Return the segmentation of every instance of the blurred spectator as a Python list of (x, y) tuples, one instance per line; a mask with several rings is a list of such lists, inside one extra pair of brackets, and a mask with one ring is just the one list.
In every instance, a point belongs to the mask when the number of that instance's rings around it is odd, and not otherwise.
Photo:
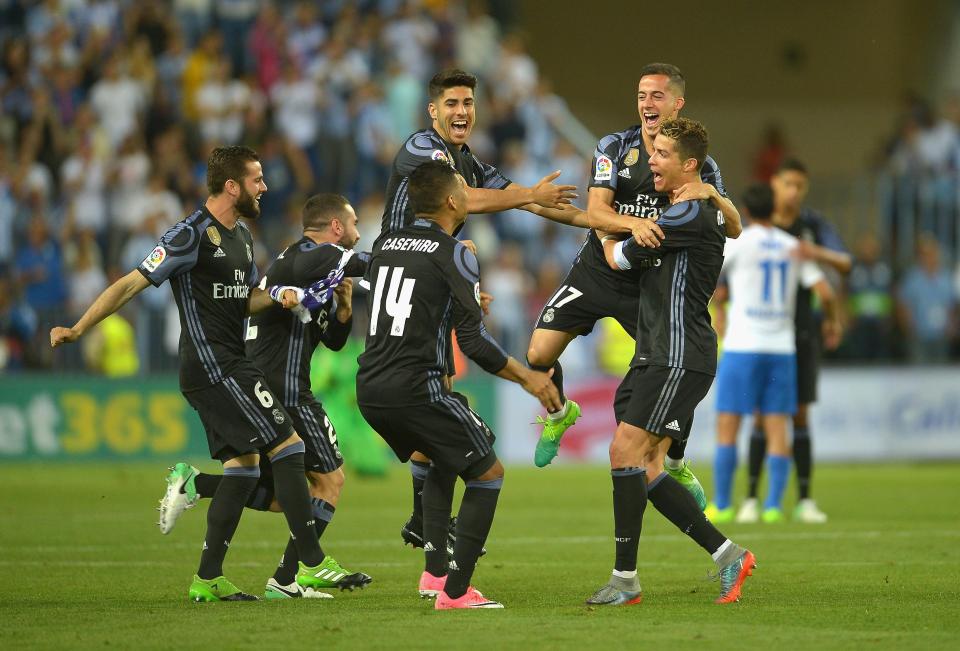
[(104, 161), (95, 155), (93, 145), (90, 138), (81, 138), (77, 142), (73, 153), (64, 162), (60, 173), (63, 195), (68, 213), (72, 216), (73, 222), (78, 228), (91, 230), (99, 235), (105, 232), (107, 224), (107, 212), (106, 193), (107, 169)]
[(34, 337), (38, 327), (37, 316), (29, 304), (22, 300), (11, 281), (7, 268), (0, 268), (0, 371), (21, 369), (25, 366), (27, 347)]
[(96, 113), (100, 124), (106, 131), (113, 145), (117, 146), (128, 136), (134, 133), (138, 125), (138, 121), (146, 106), (146, 94), (143, 86), (126, 75), (123, 62), (117, 54), (109, 58), (105, 64), (103, 77), (92, 86), (90, 94), (91, 105)]
[(388, 59), (397, 61), (411, 74), (420, 79), (427, 79), (433, 74), (434, 62), (431, 52), (438, 37), (437, 27), (424, 15), (416, 11), (414, 2), (407, 0), (402, 5), (396, 16), (385, 25), (382, 36)]
[(780, 125), (772, 123), (765, 126), (761, 138), (761, 143), (753, 158), (752, 165), (752, 176), (756, 182), (767, 183), (776, 172), (783, 161), (786, 154), (786, 140)]
[(909, 359), (915, 363), (945, 362), (948, 357), (951, 337), (955, 329), (957, 299), (949, 272), (941, 263), (939, 243), (931, 236), (925, 233), (918, 240), (916, 264), (908, 271), (900, 284), (898, 295), (900, 316), (903, 329), (907, 336)]
[(501, 41), (499, 61), (495, 75), (497, 82), (497, 95), (509, 101), (515, 103), (522, 101), (536, 86), (538, 79), (538, 69), (536, 64), (527, 52), (523, 36), (518, 31), (505, 36)]
[(290, 57), (303, 69), (319, 56), (322, 47), (327, 39), (327, 30), (320, 19), (315, 2), (307, 0), (300, 0), (293, 9), (292, 16), (292, 23), (287, 41), (288, 47), (287, 51)]
[(247, 46), (247, 39), (262, 3), (257, 0), (214, 0), (215, 11), (219, 28), (223, 35), (227, 55), (232, 65), (232, 72), (234, 76), (239, 76), (244, 74), (253, 67), (252, 55)]
[(286, 35), (279, 10), (271, 3), (266, 3), (261, 10), (250, 33), (249, 40), (249, 48), (254, 62), (254, 66), (260, 88), (268, 94), (276, 82), (280, 78), (286, 49), (285, 42)]
[(892, 353), (890, 346), (893, 322), (893, 269), (882, 257), (882, 246), (878, 238), (872, 233), (866, 233), (860, 237), (856, 245), (853, 266), (847, 280), (848, 306), (851, 322), (845, 341), (845, 345), (850, 355), (856, 359), (876, 361), (889, 359)]
[(188, 47), (194, 47), (200, 38), (211, 27), (212, 15), (212, 0), (173, 0), (173, 8), (177, 23), (182, 31)]
[(457, 41), (457, 53), (460, 65), (464, 68), (481, 77), (486, 77), (493, 73), (497, 62), (498, 44), (500, 29), (496, 22), (488, 13), (487, 3), (483, 0), (467, 0), (467, 16), (460, 29)]
[[(220, 31), (210, 30), (203, 35), (198, 45), (186, 58), (180, 75), (183, 113), (186, 118), (194, 121), (197, 117), (197, 111), (196, 98), (200, 88), (220, 62), (223, 57), (223, 37)], [(165, 71), (165, 76), (170, 74), (176, 70)]]
[(484, 277), (484, 290), (494, 295), (494, 301), (490, 304), (489, 325), (495, 337), (509, 354), (519, 359), (525, 358), (529, 327), (525, 317), (525, 299), (531, 288), (531, 282), (523, 267), (524, 259), (523, 247), (515, 243), (505, 243), (500, 247), (495, 264), (486, 270)]
[(538, 163), (550, 167), (556, 143), (557, 128), (564, 115), (568, 112), (566, 102), (554, 93), (551, 82), (542, 77), (536, 84), (534, 92), (521, 101), (518, 108), (518, 116), (524, 127), (525, 141), (529, 155)]
[(101, 256), (92, 232), (88, 230), (80, 230), (74, 244), (73, 260), (68, 263), (68, 272), (69, 286), (67, 320), (74, 322), (81, 317), (86, 310), (107, 286), (107, 277), (103, 269)]
[(222, 145), (230, 145), (239, 143), (243, 132), (245, 116), (250, 104), (250, 90), (244, 81), (230, 78), (230, 62), (223, 58), (213, 69), (206, 81), (198, 89), (196, 103), (201, 135), (204, 140)]
[(61, 247), (58, 241), (51, 236), (46, 222), (42, 215), (34, 215), (28, 225), (26, 242), (19, 250), (16, 256), (15, 269), (18, 282), (23, 289), (23, 297), (36, 313), (38, 322), (38, 330), (27, 354), (33, 363), (46, 366), (51, 358), (49, 343), (46, 337), (48, 331), (62, 316), (67, 303), (67, 292)]
[(369, 82), (359, 89), (356, 99), (356, 128), (355, 145), (358, 161), (354, 195), (360, 197), (365, 196), (372, 191), (386, 187), (390, 172), (390, 168), (397, 146), (390, 130), (389, 110), (384, 102), (380, 87)]

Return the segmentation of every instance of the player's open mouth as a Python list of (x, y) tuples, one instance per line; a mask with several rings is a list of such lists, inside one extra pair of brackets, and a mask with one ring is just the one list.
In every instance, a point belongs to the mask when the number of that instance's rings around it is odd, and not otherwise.
[(663, 178), (661, 174), (654, 172), (653, 173), (653, 178), (654, 184), (658, 184), (657, 183), (662, 181)]
[(643, 121), (646, 126), (651, 127), (655, 126), (659, 119), (660, 115), (656, 113), (643, 113)]
[(456, 120), (451, 123), (451, 133), (456, 136), (465, 137), (467, 133), (468, 126), (468, 122), (465, 120)]

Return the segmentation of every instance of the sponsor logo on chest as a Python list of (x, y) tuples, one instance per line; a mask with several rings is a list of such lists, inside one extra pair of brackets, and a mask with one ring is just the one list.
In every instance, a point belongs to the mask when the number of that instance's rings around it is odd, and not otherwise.
[(212, 295), (214, 299), (240, 299), (247, 300), (250, 288), (245, 282), (245, 276), (246, 272), (242, 270), (234, 269), (234, 284), (216, 283), (212, 283)]

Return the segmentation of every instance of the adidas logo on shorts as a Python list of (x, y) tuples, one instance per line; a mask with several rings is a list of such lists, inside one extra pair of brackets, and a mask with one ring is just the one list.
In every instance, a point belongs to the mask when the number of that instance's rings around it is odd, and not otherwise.
[(677, 420), (673, 420), (664, 427), (668, 429), (680, 432), (680, 428)]

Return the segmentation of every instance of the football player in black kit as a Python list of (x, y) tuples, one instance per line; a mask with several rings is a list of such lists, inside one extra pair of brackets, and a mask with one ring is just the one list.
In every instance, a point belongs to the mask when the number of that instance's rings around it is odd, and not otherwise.
[(304, 475), (304, 444), (293, 428), (291, 418), (269, 387), (263, 375), (244, 354), (243, 323), (247, 315), (267, 309), (277, 302), (288, 308), (298, 304), (297, 292), (288, 290), (273, 294), (256, 287), (259, 275), (253, 258), (251, 233), (239, 218), (255, 219), (260, 215), (259, 196), (267, 190), (257, 153), (244, 146), (215, 148), (208, 159), (207, 184), (210, 195), (200, 208), (167, 231), (153, 250), (136, 269), (106, 288), (72, 328), (54, 327), (50, 334), (52, 347), (74, 341), (151, 284), (157, 286), (169, 279), (180, 315), (180, 386), (185, 397), (199, 415), (207, 435), (211, 456), (223, 462), (224, 476), (210, 504), (200, 565), (187, 594), (194, 601), (255, 601), (223, 576), (223, 561), (247, 501), (259, 478), (261, 452), (272, 462), (276, 494), (296, 543), (299, 561), (298, 584), (308, 589), (322, 586), (323, 578), (316, 575), (322, 556), (314, 528), (314, 519)]
[[(676, 188), (673, 198), (655, 189), (648, 160), (653, 151), (653, 143), (664, 121), (677, 115), (684, 105), (685, 80), (679, 69), (671, 64), (653, 63), (641, 68), (638, 88), (637, 105), (641, 123), (604, 137), (599, 141), (590, 169), (587, 216), (591, 228), (610, 233), (630, 233), (646, 244), (655, 246), (661, 231), (655, 220), (672, 198), (680, 200), (708, 200), (725, 215), (727, 236), (737, 238), (742, 230), (738, 210), (726, 196), (718, 166), (712, 158), (706, 157), (699, 180)], [(543, 419), (544, 427), (535, 452), (535, 463), (539, 468), (548, 465), (558, 452), (562, 435), (580, 414), (580, 406), (564, 397), (562, 369), (558, 360), (568, 344), (578, 336), (589, 334), (599, 318), (614, 317), (630, 336), (635, 336), (635, 319), (639, 301), (636, 279), (629, 274), (614, 273), (606, 266), (599, 237), (591, 230), (566, 278), (542, 310), (529, 344), (527, 360), (533, 369), (554, 369), (553, 379), (564, 401), (564, 409)], [(667, 470), (694, 495), (701, 507), (706, 507), (706, 499), (700, 483), (683, 460), (683, 441), (671, 444)]]
[[(432, 122), (431, 127), (412, 134), (400, 149), (394, 160), (386, 194), (386, 202), (379, 241), (414, 221), (414, 212), (409, 200), (409, 176), (419, 166), (432, 160), (448, 162), (465, 179), (469, 213), (488, 213), (520, 208), (555, 221), (585, 228), (587, 224), (585, 212), (569, 205), (576, 196), (574, 186), (553, 184), (560, 171), (545, 176), (535, 187), (524, 187), (512, 182), (496, 168), (481, 161), (472, 153), (467, 144), (475, 121), (475, 97), (476, 77), (462, 70), (452, 69), (438, 72), (428, 84), (429, 101), (427, 109)], [(429, 541), (423, 537), (421, 490), (431, 460), (418, 452), (411, 456), (410, 466), (413, 492), (413, 513), (401, 530), (403, 541), (422, 548), (428, 542), (437, 546), (446, 546), (447, 541)], [(447, 377), (453, 376), (452, 347), (448, 357)], [(484, 306), (491, 297), (481, 293)]]
[(738, 601), (742, 585), (755, 566), (754, 554), (730, 541), (707, 520), (694, 497), (664, 469), (665, 439), (684, 440), (689, 434), (696, 405), (706, 396), (714, 377), (717, 363), (717, 340), (707, 308), (720, 274), (725, 240), (724, 215), (709, 199), (680, 200), (674, 192), (686, 184), (700, 182), (700, 172), (706, 160), (708, 141), (704, 127), (691, 119), (677, 118), (665, 121), (655, 140), (649, 163), (655, 188), (674, 198), (658, 219), (662, 235), (657, 246), (649, 248), (634, 237), (617, 242), (614, 235), (603, 237), (604, 256), (609, 268), (629, 274), (639, 286), (640, 306), (636, 321), (636, 349), (629, 371), (617, 391), (614, 405), (618, 426), (610, 446), (616, 545), (615, 565), (610, 580), (587, 601), (594, 605), (622, 605), (640, 603), (642, 594), (637, 572), (637, 552), (644, 511), (648, 500), (675, 525), (711, 554), (718, 567), (721, 589), (716, 604)]
[[(493, 449), (494, 435), (462, 394), (451, 391), (447, 382), (447, 343), (455, 327), (461, 349), (487, 372), (520, 384), (547, 408), (559, 408), (558, 396), (548, 374), (530, 370), (506, 354), (484, 329), (480, 304), (478, 262), (471, 250), (452, 236), (466, 220), (468, 198), (465, 180), (446, 162), (439, 161), (422, 163), (409, 177), (408, 192), (417, 220), (381, 239), (372, 251), (368, 274), (372, 286), (368, 296), (370, 325), (364, 353), (358, 358), (357, 399), (363, 416), (404, 462), (418, 449), (433, 460), (423, 484), (425, 567), (418, 586), (421, 596), (436, 596), (435, 608), (501, 608), (502, 604), (488, 599), (470, 586), (470, 579), (492, 523), (503, 478), (503, 468)], [(466, 485), (458, 515), (453, 557), (449, 562), (443, 545), (433, 545), (431, 540), (445, 540), (456, 475), (462, 478)]]
[[(352, 325), (352, 277), (363, 276), (369, 255), (351, 250), (359, 240), (355, 210), (344, 197), (334, 194), (319, 194), (308, 199), (302, 210), (303, 236), (279, 255), (261, 280), (260, 287), (273, 286), (275, 292), (320, 284), (326, 295), (322, 304), (311, 313), (306, 311), (293, 313), (276, 305), (250, 317), (245, 345), (248, 355), (264, 374), (269, 385), (281, 389), (281, 402), (291, 417), (296, 431), (302, 433), (305, 446), (305, 465), (318, 539), (322, 536), (333, 517), (344, 482), (343, 461), (337, 443), (336, 431), (322, 405), (311, 392), (310, 363), (314, 351), (321, 342), (330, 350), (340, 350), (346, 342)], [(198, 499), (215, 495), (222, 476), (200, 472), (188, 463), (177, 463), (167, 478), (168, 487), (161, 504), (160, 532), (169, 533), (181, 513), (195, 505)], [(266, 582), (265, 597), (269, 599), (301, 598), (327, 598), (329, 594), (300, 586), (295, 579), (297, 567), (296, 547), (291, 539), (274, 575)], [(325, 570), (321, 587), (347, 589), (362, 587), (372, 581), (368, 575), (343, 569), (333, 557), (325, 555), (321, 564)], [(261, 477), (246, 506), (258, 510), (280, 510), (274, 498), (271, 465), (261, 457)]]

